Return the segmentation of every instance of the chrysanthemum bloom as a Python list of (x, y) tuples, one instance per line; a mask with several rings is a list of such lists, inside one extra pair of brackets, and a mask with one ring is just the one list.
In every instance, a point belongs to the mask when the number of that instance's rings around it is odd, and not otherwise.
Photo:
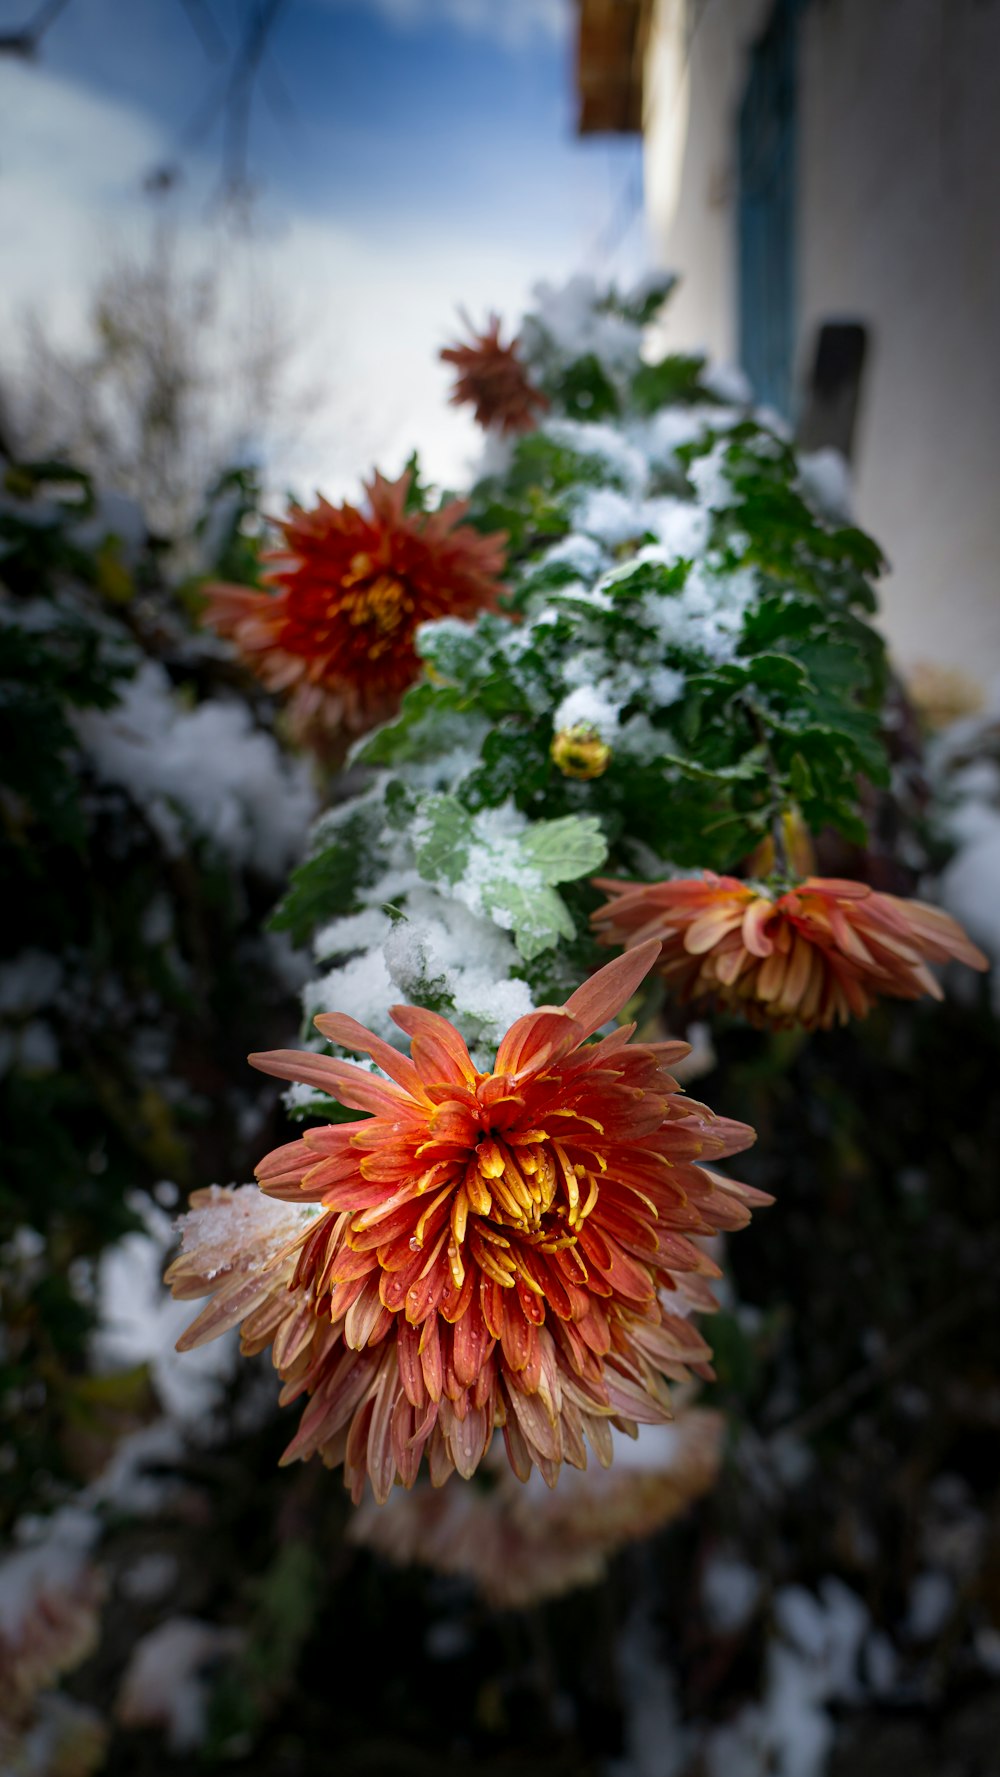
[(211, 1300), (176, 1344), (179, 1351), (194, 1349), (239, 1323), (243, 1355), (254, 1355), (275, 1341), (274, 1360), (279, 1369), (292, 1324), (300, 1324), (307, 1344), (324, 1331), (311, 1310), (307, 1291), (294, 1285), (298, 1239), (320, 1214), (315, 1204), (274, 1201), (252, 1185), (233, 1188), (214, 1186), (191, 1194), (188, 1212), (180, 1218), (181, 1249), (164, 1276), (176, 1300), (191, 1300), (210, 1295)]
[(504, 346), (500, 340), (500, 316), (491, 313), (486, 330), (477, 335), (467, 321), (472, 339), (443, 348), (439, 354), (442, 360), (455, 366), (459, 374), (450, 399), (454, 405), (469, 403), (473, 405), (477, 422), (485, 428), (493, 426), (502, 434), (533, 429), (536, 423), (536, 414), (548, 408), (547, 398), (529, 382), (525, 369), (517, 355), (516, 339)]
[(22, 1726), (12, 1726), (0, 1717), (0, 1770), (10, 1777), (89, 1777), (106, 1766), (110, 1729), (98, 1711), (59, 1692), (47, 1691), (37, 1698), (29, 1718)]
[(98, 1638), (100, 1607), (105, 1591), (103, 1576), (73, 1541), (62, 1542), (56, 1537), (49, 1543), (17, 1551), (0, 1563), (0, 1597), (5, 1603), (0, 1619), (0, 1751), (4, 1730), (12, 1732), (29, 1721), (38, 1695), (82, 1662), (92, 1650)]
[(642, 1428), (635, 1444), (616, 1438), (616, 1452), (624, 1442), (626, 1460), (615, 1462), (609, 1471), (568, 1472), (551, 1494), (539, 1482), (521, 1488), (507, 1467), (489, 1459), (489, 1469), (499, 1469), (491, 1486), (434, 1490), (423, 1480), (409, 1493), (397, 1493), (383, 1510), (365, 1501), (349, 1526), (350, 1541), (373, 1548), (400, 1565), (419, 1563), (439, 1572), (473, 1580), (489, 1604), (500, 1609), (521, 1608), (602, 1579), (610, 1556), (628, 1542), (649, 1536), (677, 1517), (714, 1485), (719, 1471), (725, 1422), (721, 1413), (680, 1404), (673, 1424)]
[(708, 1374), (709, 1348), (688, 1319), (667, 1307), (668, 1300), (715, 1306), (706, 1282), (719, 1269), (688, 1237), (743, 1226), (762, 1195), (697, 1164), (741, 1150), (753, 1132), (683, 1098), (665, 1067), (687, 1050), (684, 1044), (631, 1045), (632, 1025), (589, 1045), (585, 1040), (622, 1008), (655, 960), (659, 946), (651, 943), (611, 962), (559, 1007), (543, 1007), (512, 1025), (489, 1072), (478, 1071), (456, 1029), (441, 1015), (402, 1005), (392, 1015), (412, 1041), (409, 1059), (343, 1014), (322, 1015), (315, 1023), (330, 1041), (367, 1052), (388, 1079), (349, 1062), (291, 1050), (251, 1058), (265, 1072), (315, 1086), (367, 1118), (315, 1129), (266, 1157), (257, 1171), (262, 1190), (301, 1218), (286, 1246), (272, 1228), (261, 1257), (223, 1265), (224, 1241), (182, 1256), (170, 1279), (184, 1294), (217, 1293), (183, 1343), (194, 1344), (244, 1317), (244, 1347), (257, 1350), (272, 1339), (286, 1399), (311, 1397), (284, 1460), (320, 1455), (329, 1466), (340, 1465), (357, 1501), (369, 1476), (376, 1500), (385, 1501), (395, 1480), (412, 1486), (425, 1452), (432, 1482), (473, 1474), (500, 1426), (513, 1471), (524, 1480), (534, 1465), (553, 1486), (563, 1463), (586, 1466), (585, 1437), (604, 1465), (612, 1456), (611, 1427), (662, 1422), (672, 1414), (665, 1380)]
[(940, 1000), (942, 990), (926, 965), (955, 959), (982, 970), (989, 961), (948, 914), (924, 903), (879, 892), (860, 882), (810, 877), (777, 898), (754, 883), (706, 872), (702, 878), (643, 883), (597, 879), (595, 885), (611, 897), (592, 917), (603, 938), (610, 944), (641, 947), (654, 938), (662, 942), (660, 969), (668, 984), (685, 1000), (707, 996), (744, 1013), (753, 1023), (777, 1027), (827, 1028), (867, 1014), (879, 996), (916, 1000), (926, 994)]
[(414, 645), (414, 631), (421, 622), (447, 615), (467, 617), (496, 604), (504, 562), (503, 534), (485, 535), (460, 522), (468, 503), (452, 500), (430, 514), (405, 510), (411, 476), (408, 470), (394, 483), (376, 473), (366, 487), (367, 509), (332, 505), (321, 497), (312, 510), (294, 506), (280, 526), (283, 542), (264, 558), (279, 564), (266, 576), (274, 591), (220, 584), (208, 588), (207, 622), (235, 643), (246, 662), (273, 692), (292, 692), (292, 719), (299, 732), (341, 726), (356, 734), (391, 715), (421, 666)]

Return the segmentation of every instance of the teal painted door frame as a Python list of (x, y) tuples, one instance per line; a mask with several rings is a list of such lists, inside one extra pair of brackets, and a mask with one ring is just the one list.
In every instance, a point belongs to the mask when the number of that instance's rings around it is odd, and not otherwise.
[(741, 363), (753, 386), (756, 398), (791, 420), (796, 324), (796, 242), (795, 237), (797, 76), (796, 27), (803, 0), (777, 0), (766, 29), (751, 52), (749, 72), (738, 124), (738, 307)]

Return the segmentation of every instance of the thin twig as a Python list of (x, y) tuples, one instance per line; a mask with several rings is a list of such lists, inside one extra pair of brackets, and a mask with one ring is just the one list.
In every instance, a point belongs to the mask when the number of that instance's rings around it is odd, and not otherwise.
[(237, 189), (245, 181), (246, 173), (250, 114), (254, 84), (266, 49), (269, 35), (287, 0), (259, 0), (243, 40), (229, 83), (226, 101), (226, 145), (225, 159), (231, 184)]
[(42, 38), (68, 4), (70, 0), (45, 0), (30, 22), (17, 31), (0, 34), (0, 53), (19, 57), (24, 60), (32, 60), (37, 53)]
[(180, 0), (180, 4), (185, 12), (206, 56), (210, 61), (219, 62), (225, 59), (227, 52), (227, 42), (224, 34), (205, 0)]

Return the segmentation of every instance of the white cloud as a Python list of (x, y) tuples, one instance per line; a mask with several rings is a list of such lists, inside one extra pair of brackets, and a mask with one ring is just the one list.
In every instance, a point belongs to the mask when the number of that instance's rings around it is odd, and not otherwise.
[[(401, 465), (413, 444), (426, 447), (432, 475), (455, 479), (475, 440), (471, 422), (446, 406), (447, 379), (435, 353), (453, 329), (455, 306), (464, 301), (477, 314), (496, 304), (517, 311), (534, 267), (501, 245), (478, 245), (451, 235), (394, 237), (391, 224), (373, 217), (372, 233), (292, 213), (273, 233), (262, 229), (254, 240), (220, 239), (219, 230), (197, 221), (197, 213), (177, 223), (177, 250), (188, 264), (226, 264), (232, 309), (275, 308), (281, 330), (298, 340), (291, 380), (317, 390), (317, 412), (304, 429), (279, 440), (270, 465), (274, 485), (311, 495), (318, 484), (337, 496), (354, 490), (374, 459), (389, 469)], [(169, 143), (150, 119), (119, 101), (101, 98), (47, 70), (0, 64), (0, 105), (6, 140), (0, 174), (0, 231), (6, 265), (0, 300), (4, 364), (18, 372), (23, 361), (24, 321), (33, 315), (62, 346), (74, 349), (86, 339), (88, 292), (114, 253), (144, 254), (154, 214), (142, 192), (142, 177), (168, 154)], [(187, 184), (198, 189), (211, 183), (212, 171), (191, 167)]]
[[(277, 310), (281, 327), (298, 341), (292, 380), (320, 391), (316, 415), (276, 442), (268, 469), (274, 498), (289, 488), (309, 498), (319, 486), (334, 499), (356, 491), (373, 464), (395, 473), (415, 445), (432, 481), (460, 485), (482, 438), (466, 411), (448, 406), (450, 374), (437, 360), (437, 351), (459, 328), (456, 310), (462, 304), (477, 321), (494, 308), (515, 323), (537, 278), (560, 278), (574, 269), (594, 225), (588, 197), (582, 189), (568, 195), (560, 231), (530, 213), (504, 223), (490, 212), (453, 221), (435, 214), (432, 193), (416, 216), (371, 209), (369, 221), (349, 224), (286, 209), (279, 229), (260, 228), (254, 241), (234, 242), (197, 218), (218, 168), (189, 161), (177, 227), (179, 248), (193, 263), (227, 263), (235, 302)], [(0, 64), (0, 107), (6, 139), (0, 168), (0, 239), (4, 244), (5, 276), (0, 291), (1, 370), (16, 361), (24, 314), (33, 313), (57, 340), (76, 346), (84, 335), (89, 291), (111, 255), (124, 248), (140, 254), (149, 238), (152, 212), (141, 181), (150, 168), (171, 158), (167, 133), (137, 108), (98, 95), (45, 69)], [(370, 0), (408, 17), (437, 8), (486, 30), (486, 13), (543, 20), (563, 11), (557, 0)]]
[(509, 48), (520, 49), (540, 37), (559, 42), (568, 37), (572, 20), (569, 0), (321, 0), (327, 6), (365, 6), (376, 11), (393, 24), (404, 29), (418, 29), (440, 24), (452, 26), (468, 35), (485, 37)]
[(92, 280), (106, 252), (108, 230), (138, 218), (141, 180), (165, 150), (155, 124), (125, 104), (91, 94), (84, 88), (40, 68), (0, 60), (0, 111), (4, 124), (0, 178), (0, 228), (5, 268), (0, 302), (8, 333), (11, 318), (42, 303), (55, 325), (68, 334), (82, 319), (81, 290)]
[(395, 473), (415, 445), (431, 479), (453, 485), (464, 479), (467, 462), (482, 438), (468, 414), (447, 405), (451, 375), (437, 359), (437, 350), (461, 329), (455, 311), (460, 302), (478, 319), (494, 307), (516, 320), (539, 268), (530, 246), (527, 254), (496, 240), (476, 241), (454, 234), (408, 237), (382, 229), (375, 237), (304, 218), (291, 221), (284, 239), (263, 248), (273, 282), (287, 266), (295, 267), (293, 299), (304, 364), (311, 360), (326, 383), (329, 397), (303, 449), (289, 452), (284, 467), (298, 491), (310, 496), (318, 485), (336, 495), (357, 491), (358, 479), (373, 464)]

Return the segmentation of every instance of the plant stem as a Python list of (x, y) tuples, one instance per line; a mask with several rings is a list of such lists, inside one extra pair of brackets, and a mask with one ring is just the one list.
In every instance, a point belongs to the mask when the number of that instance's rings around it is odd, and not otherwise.
[(752, 728), (763, 753), (771, 791), (770, 820), (771, 837), (774, 850), (774, 872), (787, 880), (791, 874), (783, 823), (783, 817), (788, 805), (787, 792), (772, 751), (764, 718), (758, 706), (751, 699), (745, 698), (744, 703)]

